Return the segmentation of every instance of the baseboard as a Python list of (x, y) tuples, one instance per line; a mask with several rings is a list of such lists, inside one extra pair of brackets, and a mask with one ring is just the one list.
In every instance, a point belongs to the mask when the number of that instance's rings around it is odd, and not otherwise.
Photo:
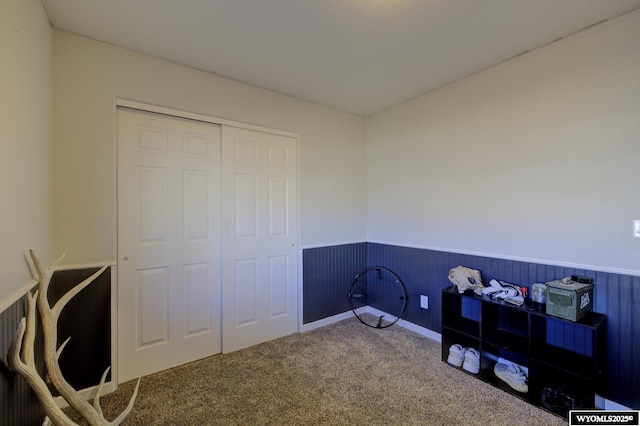
[(632, 409), (623, 405), (607, 399), (597, 394), (596, 393), (595, 400), (595, 408), (600, 409), (618, 411), (628, 411)]
[(440, 343), (442, 342), (442, 338), (441, 334), (429, 329), (401, 319), (397, 324), (402, 327), (409, 330), (428, 338), (437, 342)]
[(348, 311), (339, 314), (309, 323), (301, 325), (299, 331), (304, 332), (330, 325), (337, 322), (353, 317), (354, 315), (352, 311)]
[[(402, 319), (401, 319), (395, 324), (420, 335), (441, 343), (442, 339), (441, 334), (429, 329), (410, 322)], [(366, 312), (378, 317), (383, 315), (388, 316), (393, 316), (382, 311), (374, 308), (370, 306), (366, 306), (360, 309), (362, 312)]]
[[(330, 325), (337, 322), (353, 317), (354, 315), (352, 311), (349, 311), (309, 323), (303, 324), (300, 328), (300, 332), (304, 332)], [(442, 339), (441, 334), (429, 329), (402, 319), (400, 319), (395, 325), (399, 326), (440, 343)], [(387, 315), (385, 316), (390, 316), (389, 314), (369, 306), (365, 306), (357, 309), (357, 313), (369, 313), (376, 316)]]

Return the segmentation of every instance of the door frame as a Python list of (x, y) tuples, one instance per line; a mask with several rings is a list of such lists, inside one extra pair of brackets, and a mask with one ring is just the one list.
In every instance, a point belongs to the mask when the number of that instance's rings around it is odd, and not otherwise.
[[(296, 192), (297, 199), (295, 209), (298, 218), (296, 229), (297, 260), (296, 264), (297, 272), (297, 332), (302, 331), (302, 303), (303, 299), (302, 266), (302, 254), (300, 240), (300, 194), (300, 152), (299, 146), (300, 137), (299, 133), (290, 131), (216, 117), (208, 115), (170, 108), (117, 97), (114, 104), (113, 113), (115, 126), (117, 109), (120, 107), (179, 118), (187, 119), (225, 126), (229, 126), (295, 138), (298, 142), (298, 148), (296, 152), (296, 174), (298, 181)], [(112, 370), (117, 372), (118, 363), (117, 354), (118, 349), (117, 314), (117, 303), (112, 303), (112, 320), (115, 325), (112, 330), (112, 352), (114, 356)], [(111, 276), (114, 281), (115, 298), (117, 302), (117, 275)], [(116, 132), (114, 127), (114, 142), (117, 147)], [(117, 274), (117, 261), (114, 269)], [(116, 250), (117, 252), (117, 234), (116, 236)], [(118, 255), (116, 251), (116, 259), (118, 259)]]
[(154, 105), (126, 99), (120, 98), (116, 98), (115, 107), (123, 107), (142, 111), (198, 121), (225, 126), (229, 126), (258, 131), (273, 134), (291, 137), (299, 139), (299, 134), (295, 132), (242, 122), (207, 115)]

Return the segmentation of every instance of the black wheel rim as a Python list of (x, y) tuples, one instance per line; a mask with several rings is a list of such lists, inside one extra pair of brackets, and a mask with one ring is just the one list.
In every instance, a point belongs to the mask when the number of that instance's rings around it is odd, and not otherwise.
[[(348, 295), (350, 305), (355, 317), (363, 324), (372, 328), (384, 329), (400, 321), (406, 307), (407, 298), (405, 285), (399, 276), (389, 268), (378, 266), (372, 266), (364, 269), (357, 274), (351, 282)], [(369, 307), (382, 314), (371, 314), (368, 309), (362, 308)]]

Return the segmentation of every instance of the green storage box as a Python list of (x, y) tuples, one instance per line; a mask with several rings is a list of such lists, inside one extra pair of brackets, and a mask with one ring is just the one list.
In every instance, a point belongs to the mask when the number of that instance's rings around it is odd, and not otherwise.
[(593, 284), (579, 283), (573, 281), (555, 280), (546, 283), (546, 314), (577, 322), (587, 313), (593, 311)]

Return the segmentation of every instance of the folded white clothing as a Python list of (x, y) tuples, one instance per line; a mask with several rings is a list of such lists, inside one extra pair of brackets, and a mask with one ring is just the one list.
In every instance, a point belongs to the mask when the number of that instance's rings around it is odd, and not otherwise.
[(494, 293), (503, 291), (503, 288), (501, 288), (490, 286), (491, 287), (486, 287), (482, 289), (482, 294), (489, 295)]
[(497, 288), (502, 289), (503, 287), (497, 280), (493, 279), (491, 280), (490, 280), (489, 284), (493, 287)]

